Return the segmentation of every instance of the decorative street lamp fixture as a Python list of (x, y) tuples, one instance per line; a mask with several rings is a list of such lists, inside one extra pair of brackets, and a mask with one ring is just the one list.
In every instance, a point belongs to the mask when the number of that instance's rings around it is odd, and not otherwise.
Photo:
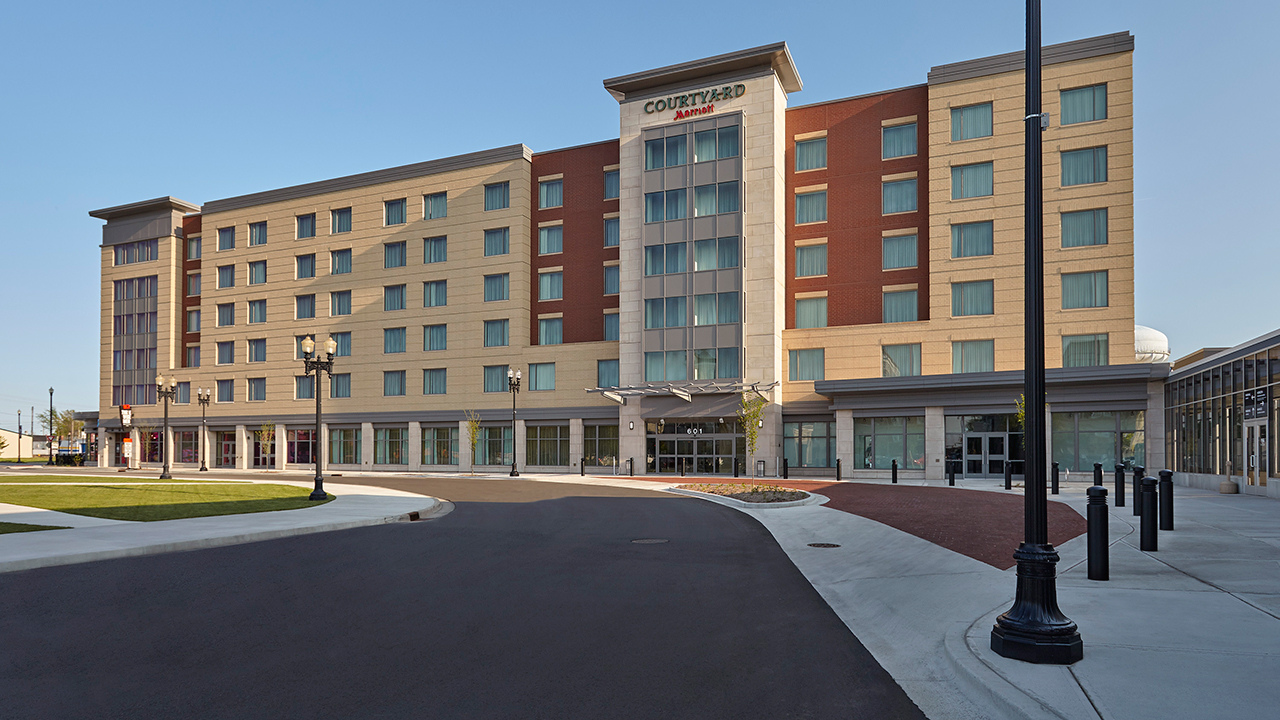
[(202, 438), (200, 451), (201, 463), (200, 471), (207, 471), (206, 460), (208, 443), (206, 410), (211, 400), (212, 390), (206, 391), (202, 388), (198, 388), (197, 393), (198, 402), (201, 407), (202, 415)]
[(54, 426), (54, 411), (53, 400), (54, 388), (49, 387), (50, 401), (49, 424), (48, 444), (49, 446), (49, 459), (47, 465), (51, 466), (55, 464), (53, 458), (54, 452), (53, 446)]
[(314, 501), (327, 500), (327, 495), (323, 488), (323, 478), (321, 470), (321, 394), (320, 389), (321, 371), (332, 376), (333, 358), (337, 348), (337, 341), (331, 335), (326, 341), (324, 345), (326, 358), (321, 360), (315, 352), (316, 348), (314, 340), (309, 336), (302, 340), (301, 347), (303, 352), (304, 372), (308, 376), (314, 372), (313, 391), (316, 401), (316, 416), (313, 443), (313, 453), (315, 464), (314, 488), (308, 499)]
[(512, 398), (512, 462), (511, 466), (510, 477), (519, 477), (516, 462), (516, 395), (520, 392), (521, 379), (522, 375), (521, 371), (514, 371), (508, 366), (508, 388)]
[(176, 390), (177, 382), (176, 377), (166, 378), (162, 375), (157, 375), (156, 380), (158, 398), (164, 400), (164, 416), (163, 433), (160, 439), (160, 449), (163, 459), (163, 468), (159, 479), (171, 479), (170, 466), (170, 458), (168, 450), (169, 424), (169, 401), (176, 399)]

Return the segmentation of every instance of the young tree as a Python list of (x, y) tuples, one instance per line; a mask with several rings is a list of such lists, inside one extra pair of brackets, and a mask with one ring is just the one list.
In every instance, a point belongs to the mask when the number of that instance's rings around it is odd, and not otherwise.
[(275, 425), (268, 423), (263, 423), (257, 432), (258, 440), (261, 445), (263, 454), (268, 457), (271, 456), (275, 437)]
[(479, 433), (481, 422), (480, 415), (475, 410), (466, 410), (464, 414), (470, 446), (472, 451), (471, 474), (474, 475), (474, 466), (476, 463), (476, 452), (479, 440)]
[(744, 392), (741, 396), (738, 417), (742, 426), (747, 445), (748, 457), (751, 464), (751, 478), (755, 479), (755, 467), (754, 458), (757, 448), (760, 426), (768, 401), (753, 392)]
[[(3, 451), (7, 448), (8, 444), (6, 440), (0, 435), (0, 457), (4, 456), (3, 455)], [(19, 454), (20, 456), (20, 451)]]

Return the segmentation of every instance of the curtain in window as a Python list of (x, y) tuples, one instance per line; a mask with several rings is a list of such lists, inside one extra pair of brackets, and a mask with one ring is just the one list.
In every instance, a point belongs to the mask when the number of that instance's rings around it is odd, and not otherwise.
[(249, 241), (249, 246), (254, 246), (266, 244), (267, 240), (267, 222), (260, 222), (258, 223), (253, 223), (249, 225), (250, 236)]
[(720, 269), (737, 267), (739, 263), (739, 247), (738, 236), (718, 238), (719, 262)]
[(201, 274), (192, 274), (188, 276), (188, 287), (187, 296), (197, 296), (201, 294)]
[(406, 328), (391, 328), (389, 329), (384, 329), (384, 353), (402, 353), (406, 351)]
[(405, 395), (405, 371), (384, 371), (384, 396), (401, 396)]
[(484, 392), (507, 392), (508, 388), (506, 374), (509, 366), (503, 365), (501, 366), (484, 366)]
[(618, 360), (598, 360), (597, 387), (617, 387), (620, 385), (619, 378), (619, 365)]
[(261, 284), (266, 282), (266, 261), (256, 261), (249, 263), (249, 284)]
[(741, 376), (739, 365), (739, 348), (719, 348), (717, 351), (717, 378), (737, 378)]
[(314, 379), (310, 376), (295, 377), (295, 399), (314, 399)]
[(336, 343), (335, 356), (350, 356), (352, 351), (351, 344), (351, 332), (342, 332), (331, 334)]
[(351, 294), (349, 290), (331, 293), (331, 315), (337, 316), (340, 315), (347, 315), (351, 314)]
[(670, 220), (683, 219), (687, 217), (687, 189), (666, 190), (666, 197), (665, 201), (666, 209), (666, 219)]
[(976, 197), (989, 196), (993, 194), (993, 163), (979, 163), (971, 165), (957, 166), (952, 168), (952, 199), (960, 199)]
[(827, 274), (827, 244), (796, 247), (796, 277), (820, 276)]
[(645, 170), (658, 169), (664, 167), (664, 141), (659, 139), (645, 141)]
[(665, 352), (666, 380), (671, 381), (683, 381), (688, 379), (688, 353), (684, 350), (677, 350)]
[(315, 255), (305, 255), (296, 257), (296, 270), (298, 279), (311, 278), (315, 277)]
[(618, 246), (620, 242), (620, 223), (619, 218), (608, 218), (604, 220), (604, 243), (605, 247), (611, 247)]
[(555, 363), (535, 363), (529, 365), (529, 389), (532, 391), (555, 390)]
[(555, 345), (562, 344), (562, 319), (557, 318), (553, 319), (539, 319), (539, 345)]
[(796, 328), (812, 328), (827, 327), (827, 297), (796, 299)]
[(484, 346), (489, 347), (508, 346), (508, 320), (494, 320), (484, 321)]
[(249, 323), (262, 323), (266, 322), (266, 300), (256, 300), (248, 303)]
[(793, 381), (806, 381), (823, 380), (825, 376), (824, 362), (825, 358), (825, 349), (817, 349), (793, 350), (789, 351), (789, 379)]
[(717, 353), (715, 349), (697, 349), (693, 351), (694, 357), (694, 380), (708, 380), (716, 378), (716, 361)]
[(235, 231), (234, 227), (218, 228), (218, 236), (219, 250), (229, 250), (235, 248)]
[(989, 372), (994, 371), (994, 340), (981, 340), (979, 341), (963, 341), (953, 342), (953, 373), (980, 372)]
[(665, 300), (665, 323), (666, 327), (682, 327), (687, 325), (687, 297), (672, 297)]
[(406, 244), (402, 242), (384, 244), (384, 267), (389, 268), (400, 267), (405, 266), (407, 262), (406, 253)]
[(902, 345), (890, 345), (882, 347), (882, 377), (916, 376), (921, 375), (920, 344), (906, 344)]
[(694, 270), (698, 271), (713, 270), (717, 268), (717, 239), (706, 239), (694, 241)]
[(385, 214), (385, 225), (391, 225), (402, 224), (406, 222), (406, 202), (403, 198), (398, 200), (388, 201), (384, 202)]
[(484, 275), (484, 301), (501, 301), (509, 299), (509, 274)]
[(485, 186), (485, 211), (504, 209), (509, 207), (509, 183), (499, 183)]
[(915, 123), (891, 127), (882, 129), (882, 159), (915, 155), (917, 151), (917, 127)]
[(1103, 147), (1061, 152), (1062, 172), (1062, 186), (1068, 186), (1100, 182), (1105, 182), (1107, 178), (1107, 148)]
[(718, 184), (718, 205), (717, 212), (722, 213), (734, 212), (738, 211), (740, 205), (739, 190), (739, 185), (737, 181), (732, 181), (728, 182), (723, 182)]
[(351, 212), (350, 208), (332, 210), (331, 217), (332, 233), (339, 233), (351, 231)]
[(447, 193), (437, 193), (425, 196), (424, 201), (425, 207), (424, 212), (426, 219), (434, 219), (447, 217)]
[(687, 247), (685, 242), (668, 244), (665, 251), (666, 259), (666, 273), (686, 272), (687, 268)]
[(739, 127), (737, 126), (718, 128), (718, 150), (717, 155), (720, 159), (735, 157), (739, 156)]
[(739, 293), (735, 291), (731, 292), (718, 293), (718, 322), (722, 324), (739, 322), (740, 316), (740, 306)]
[(827, 167), (826, 137), (812, 140), (796, 142), (796, 171), (802, 171), (823, 168)]
[(484, 255), (489, 256), (504, 255), (509, 253), (509, 228), (496, 229), (486, 230), (484, 234)]
[(437, 263), (447, 261), (447, 237), (425, 238), (424, 245), (424, 263)]
[(333, 251), (331, 256), (332, 266), (332, 274), (344, 274), (352, 272), (351, 250), (341, 250), (339, 251)]
[(620, 175), (618, 170), (606, 172), (604, 176), (604, 199), (615, 199), (620, 197)]
[(710, 325), (715, 324), (717, 320), (716, 299), (716, 294), (713, 293), (709, 294), (703, 294), (695, 296), (694, 321), (694, 326)]
[(665, 354), (662, 352), (647, 352), (644, 354), (645, 362), (645, 382), (659, 382), (665, 380), (665, 368), (664, 364)]
[(695, 217), (701, 217), (715, 214), (717, 202), (715, 185), (702, 185), (694, 188), (694, 213)]
[(883, 294), (883, 323), (909, 322), (917, 321), (917, 291), (888, 292)]
[(645, 329), (656, 329), (663, 328), (665, 324), (665, 300), (661, 299), (647, 299), (645, 302)]
[(297, 238), (301, 239), (306, 238), (311, 238), (315, 236), (315, 214), (308, 214), (301, 216), (297, 216)]
[(1063, 309), (1090, 308), (1108, 307), (1107, 270), (1097, 272), (1062, 274)]
[(608, 266), (604, 268), (604, 295), (620, 294), (620, 266)]
[(901, 236), (886, 237), (882, 239), (882, 269), (911, 268), (917, 266), (917, 235), (905, 235)]
[(663, 192), (645, 193), (645, 222), (660, 222), (665, 218), (664, 201), (665, 196)]
[(539, 300), (551, 300), (562, 299), (563, 295), (563, 273), (559, 272), (539, 274)]
[(384, 311), (390, 311), (401, 310), (405, 309), (406, 303), (405, 298), (406, 294), (404, 285), (397, 285), (384, 287)]
[(235, 270), (234, 266), (222, 266), (218, 268), (218, 287), (223, 288), (234, 287), (235, 283)]
[(796, 224), (827, 221), (827, 193), (823, 192), (808, 193), (796, 195)]
[(660, 275), (665, 272), (665, 257), (663, 245), (645, 246), (645, 276)]
[(982, 137), (992, 136), (992, 105), (987, 103), (960, 108), (952, 108), (951, 113), (952, 130), (951, 135), (952, 141), (956, 141)]
[(1063, 367), (1086, 367), (1108, 365), (1108, 334), (1098, 334), (1097, 335), (1063, 336)]
[(315, 295), (296, 296), (296, 319), (307, 319), (315, 317)]
[(707, 130), (694, 133), (694, 148), (695, 162), (703, 162), (716, 159), (716, 130)]
[(424, 350), (443, 350), (447, 349), (447, 325), (443, 324), (439, 325), (425, 326), (425, 337)]
[(670, 167), (687, 164), (687, 136), (683, 134), (666, 138), (665, 166)]
[(978, 282), (952, 283), (952, 316), (989, 315), (994, 313), (993, 302), (993, 281), (976, 281)]
[(430, 369), (424, 370), (424, 394), (446, 394), (447, 390), (447, 370), (442, 368), (440, 369)]
[(619, 313), (609, 313), (604, 316), (604, 341), (619, 341)]
[(440, 281), (433, 281), (424, 283), (424, 307), (435, 307), (447, 305), (447, 281), (442, 280)]
[(265, 339), (253, 339), (248, 341), (248, 362), (266, 362), (266, 343)]
[(248, 380), (249, 396), (249, 401), (262, 401), (266, 400), (266, 378), (252, 378)]
[(883, 183), (882, 188), (882, 214), (889, 214), (903, 212), (911, 212), (917, 210), (917, 181), (912, 179), (902, 181)]
[(1062, 213), (1061, 218), (1062, 228), (1062, 247), (1076, 247), (1107, 244), (1107, 226), (1108, 212), (1106, 208), (1076, 212)]
[(230, 364), (234, 362), (234, 342), (217, 342), (218, 364)]
[(1106, 94), (1106, 84), (1062, 91), (1060, 95), (1061, 105), (1061, 124), (1065, 125), (1096, 120), (1106, 119), (1107, 115)]
[(952, 258), (993, 255), (993, 225), (991, 221), (984, 222), (957, 224), (951, 226), (952, 250)]
[(546, 208), (559, 207), (563, 205), (563, 182), (558, 180), (539, 183), (539, 208)]

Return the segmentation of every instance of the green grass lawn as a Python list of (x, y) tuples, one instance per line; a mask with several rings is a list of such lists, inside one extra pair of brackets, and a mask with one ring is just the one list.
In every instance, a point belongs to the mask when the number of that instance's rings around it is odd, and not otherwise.
[(326, 501), (309, 501), (310, 488), (268, 484), (234, 484), (211, 482), (191, 485), (164, 484), (146, 485), (16, 485), (0, 486), (0, 502), (101, 518), (132, 521), (152, 521), (296, 509), (320, 505), (333, 499), (333, 494)]
[(51, 526), (6, 522), (0, 522), (0, 534), (31, 532), (44, 530), (63, 529), (70, 529), (63, 526)]
[(73, 484), (96, 483), (196, 483), (247, 484), (247, 481), (221, 480), (199, 478), (195, 479), (174, 478), (169, 480), (161, 480), (157, 478), (158, 473), (121, 473), (113, 476), (72, 474), (66, 475), (28, 475), (18, 472), (2, 472), (0, 476), (0, 485), (12, 483), (64, 483)]

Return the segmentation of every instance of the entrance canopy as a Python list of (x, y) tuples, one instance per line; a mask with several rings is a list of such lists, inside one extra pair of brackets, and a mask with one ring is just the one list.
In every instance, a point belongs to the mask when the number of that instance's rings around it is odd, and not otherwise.
[(648, 384), (614, 387), (584, 388), (587, 393), (597, 393), (621, 405), (626, 405), (628, 398), (640, 398), (648, 396), (674, 396), (689, 402), (693, 401), (692, 395), (709, 394), (738, 394), (749, 391), (756, 393), (761, 399), (768, 400), (766, 394), (780, 384), (776, 382), (765, 383), (761, 382), (746, 383), (739, 381), (702, 381), (700, 382)]

